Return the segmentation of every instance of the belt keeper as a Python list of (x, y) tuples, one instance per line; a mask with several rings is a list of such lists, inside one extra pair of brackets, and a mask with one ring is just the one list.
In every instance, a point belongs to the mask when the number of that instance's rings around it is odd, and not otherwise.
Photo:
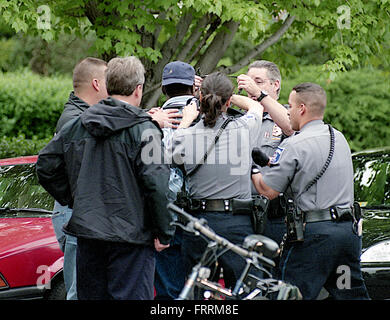
[(338, 220), (338, 216), (337, 209), (333, 207), (330, 208), (330, 213), (332, 221), (336, 221)]
[(224, 200), (224, 207), (225, 211), (229, 211), (229, 200)]
[(204, 200), (199, 201), (201, 202), (201, 209), (204, 210), (206, 209), (206, 201)]

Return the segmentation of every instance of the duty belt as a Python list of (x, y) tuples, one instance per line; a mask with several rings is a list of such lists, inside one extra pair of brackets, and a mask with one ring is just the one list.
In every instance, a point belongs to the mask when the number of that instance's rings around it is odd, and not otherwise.
[(193, 211), (209, 211), (222, 212), (231, 213), (232, 211), (232, 204), (230, 199), (225, 199), (227, 200), (221, 199), (189, 199), (189, 209)]
[(320, 210), (316, 210), (304, 212), (304, 222), (307, 223), (325, 221), (352, 221), (354, 218), (352, 210), (349, 208), (343, 209), (335, 207), (331, 207), (331, 208)]

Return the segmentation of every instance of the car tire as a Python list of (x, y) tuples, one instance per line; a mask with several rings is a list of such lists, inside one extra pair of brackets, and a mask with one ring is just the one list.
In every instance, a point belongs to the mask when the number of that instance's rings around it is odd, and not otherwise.
[(51, 289), (46, 292), (46, 296), (45, 299), (48, 300), (66, 300), (66, 291), (64, 281), (61, 279), (51, 283)]

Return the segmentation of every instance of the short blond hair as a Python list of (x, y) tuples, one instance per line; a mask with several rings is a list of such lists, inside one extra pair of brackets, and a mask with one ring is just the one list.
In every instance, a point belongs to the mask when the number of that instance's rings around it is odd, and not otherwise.
[(144, 84), (145, 80), (145, 71), (144, 67), (142, 63), (138, 58), (134, 56), (122, 58), (119, 57), (110, 60), (107, 66), (106, 77), (106, 81), (107, 91), (109, 95), (117, 95), (130, 96), (134, 91), (139, 84)]
[(297, 102), (305, 104), (313, 115), (323, 116), (324, 114), (327, 102), (326, 92), (320, 85), (313, 83), (309, 82), (305, 82), (294, 86), (292, 90), (296, 92)]
[(73, 87), (75, 91), (82, 89), (84, 86), (89, 85), (94, 78), (99, 79), (105, 79), (105, 75), (104, 71), (107, 64), (104, 60), (92, 57), (87, 57), (79, 62), (75, 67), (73, 71)]

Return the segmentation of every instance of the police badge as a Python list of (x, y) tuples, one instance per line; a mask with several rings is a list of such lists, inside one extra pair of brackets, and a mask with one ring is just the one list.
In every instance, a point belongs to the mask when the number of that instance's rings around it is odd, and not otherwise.
[(275, 137), (280, 137), (282, 135), (282, 131), (280, 127), (278, 125), (274, 124), (272, 132), (272, 136)]

